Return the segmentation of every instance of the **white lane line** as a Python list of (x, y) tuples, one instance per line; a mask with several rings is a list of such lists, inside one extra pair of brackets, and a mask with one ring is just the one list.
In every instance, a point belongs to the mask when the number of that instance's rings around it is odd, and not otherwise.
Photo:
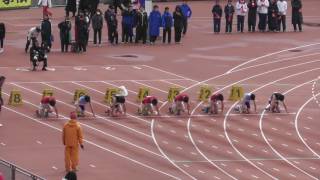
[(286, 144), (282, 144), (282, 146), (287, 147), (289, 146)]
[(251, 145), (246, 145), (250, 148), (253, 148), (255, 146)]
[(273, 168), (274, 171), (276, 171), (280, 172), (280, 170), (276, 168)]
[(248, 121), (250, 119), (246, 118), (243, 118), (243, 120)]
[(137, 66), (133, 66), (134, 69), (141, 70), (142, 68)]
[(163, 82), (171, 85), (185, 89), (187, 87), (174, 83), (164, 80), (161, 81)]
[(307, 117), (309, 120), (313, 120), (313, 118), (309, 116)]
[(170, 131), (172, 134), (176, 134), (176, 131), (175, 130), (171, 130)]
[(198, 170), (199, 173), (204, 174), (205, 174), (205, 172), (201, 170)]
[(180, 150), (184, 149), (183, 148), (179, 146), (177, 147), (175, 148), (179, 150)]
[(205, 132), (210, 133), (211, 131), (209, 129), (205, 129)]
[(52, 166), (52, 169), (57, 170), (59, 169), (55, 166)]
[(197, 141), (201, 144), (205, 143), (201, 140), (199, 140)]
[(291, 173), (289, 173), (290, 176), (294, 178), (296, 178), (296, 175), (295, 175)]
[(292, 136), (292, 133), (288, 132), (286, 132), (286, 135), (291, 136)]
[(218, 147), (214, 145), (210, 146), (215, 149), (218, 149)]
[(239, 142), (239, 141), (235, 139), (232, 140), (237, 143)]
[(271, 127), (272, 130), (277, 131), (278, 129), (273, 127), (272, 129)]
[(312, 128), (306, 127), (304, 127), (305, 129), (310, 130)]
[(236, 129), (241, 132), (244, 132), (245, 130), (241, 128)]
[(264, 164), (260, 162), (258, 162), (256, 163), (262, 166), (264, 166)]
[(236, 169), (237, 172), (241, 173), (244, 172), (240, 169)]
[(279, 117), (274, 118), (277, 120), (283, 120)]
[(219, 164), (225, 167), (227, 167), (227, 165), (223, 163), (221, 163)]
[(220, 137), (225, 138), (225, 136), (221, 134), (219, 134)]
[(96, 168), (96, 166), (92, 164), (88, 165), (92, 168)]
[[(93, 142), (88, 140), (83, 140), (87, 143), (97, 148), (108, 152), (116, 155), (130, 161), (140, 165), (146, 168), (157, 172), (175, 179), (179, 180), (181, 179), (177, 177), (165, 172), (152, 167), (143, 163), (128, 157), (119, 153), (106, 148)], [(62, 132), (62, 130), (56, 127), (46, 123), (38, 120), (25, 114), (21, 113), (10, 108), (5, 106), (2, 107), (7, 110), (15, 113), (26, 118), (43, 125), (58, 131), (61, 132)], [(9, 96), (9, 94), (5, 94), (8, 96)], [(25, 100), (24, 102), (26, 102)]]
[(190, 166), (186, 164), (183, 164), (184, 167), (189, 168)]
[(190, 152), (190, 154), (193, 154), (191, 155), (197, 156), (197, 153), (194, 152)]
[(214, 176), (214, 178), (219, 180), (222, 179), (216, 176)]
[(6, 146), (6, 144), (2, 142), (0, 143), (2, 146)]
[(259, 177), (255, 175), (252, 175), (250, 176), (256, 179), (260, 178)]
[(170, 144), (166, 141), (162, 141), (164, 145), (165, 144)]
[(233, 152), (229, 151), (226, 152), (229, 154), (233, 154)]
[(36, 143), (42, 145), (42, 142), (37, 140)]
[(148, 85), (147, 84), (136, 81), (131, 81), (134, 83), (139, 84), (143, 86), (148, 87), (152, 89), (154, 89), (160, 92), (167, 94), (168, 92), (165, 91), (161, 89)]
[(311, 166), (312, 167), (308, 167), (311, 168), (309, 169), (316, 170), (316, 168)]
[(297, 148), (296, 150), (300, 152), (304, 152), (304, 150)]

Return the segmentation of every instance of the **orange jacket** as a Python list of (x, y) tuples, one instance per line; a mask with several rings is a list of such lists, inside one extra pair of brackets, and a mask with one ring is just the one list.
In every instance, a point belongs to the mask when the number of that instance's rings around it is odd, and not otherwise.
[(65, 146), (72, 147), (79, 146), (79, 144), (83, 144), (83, 137), (82, 130), (79, 123), (75, 120), (71, 119), (64, 125), (62, 136), (63, 143)]

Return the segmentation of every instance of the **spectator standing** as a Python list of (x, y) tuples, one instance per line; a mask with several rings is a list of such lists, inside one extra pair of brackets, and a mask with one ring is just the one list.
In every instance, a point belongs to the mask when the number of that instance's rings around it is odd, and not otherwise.
[(5, 25), (5, 24), (0, 22), (0, 54), (4, 52), (4, 41), (6, 32)]
[(112, 9), (115, 8), (111, 5), (110, 4), (107, 10), (106, 10), (104, 14), (104, 18), (106, 22), (108, 33), (108, 40), (110, 43), (111, 37), (110, 22), (110, 18), (112, 13)]
[(163, 34), (163, 43), (165, 43), (168, 36), (168, 42), (170, 45), (171, 41), (171, 29), (173, 25), (173, 17), (171, 13), (169, 11), (169, 7), (165, 7), (165, 10), (162, 16), (162, 20)]
[(121, 40), (126, 43), (130, 42), (131, 44), (133, 41), (133, 35), (134, 17), (132, 5), (128, 7), (130, 8), (123, 10), (122, 15), (123, 32), (124, 36), (122, 37), (125, 39)]
[(76, 112), (72, 112), (70, 115), (70, 120), (64, 125), (62, 134), (62, 138), (63, 144), (65, 147), (65, 167), (67, 172), (71, 171), (75, 171), (77, 170), (77, 166), (79, 163), (79, 146), (83, 149), (84, 149), (83, 142), (83, 135), (82, 130), (79, 123), (77, 121), (77, 116)]
[(75, 17), (75, 14), (77, 10), (76, 3), (77, 0), (67, 0), (67, 4), (65, 8), (67, 18), (68, 17), (69, 17), (70, 12), (72, 12), (73, 16), (71, 17)]
[(303, 20), (302, 11), (302, 4), (301, 0), (293, 0), (291, 1), (292, 9), (292, 22), (294, 29), (295, 33), (297, 30), (297, 26), (298, 24), (299, 31), (302, 32), (302, 24)]
[(268, 0), (258, 0), (257, 3), (258, 7), (259, 21), (258, 27), (260, 32), (265, 32), (267, 23), (267, 16), (268, 12), (269, 2)]
[(222, 9), (221, 5), (219, 4), (219, 0), (216, 0), (216, 4), (214, 5), (212, 9), (213, 19), (214, 23), (213, 21), (213, 27), (214, 33), (220, 33), (221, 25)]
[(97, 35), (98, 37), (98, 42), (100, 47), (101, 45), (102, 30), (103, 26), (103, 17), (100, 9), (96, 9), (98, 10), (96, 12), (94, 16), (93, 14), (92, 21), (92, 26), (94, 34), (94, 45), (98, 44), (97, 43)]
[(173, 14), (174, 23), (175, 37), (175, 43), (179, 43), (181, 42), (181, 38), (183, 26), (184, 17), (183, 16), (180, 6), (176, 6), (175, 11)]
[(117, 18), (113, 8), (111, 8), (111, 11), (109, 19), (109, 23), (110, 37), (110, 43), (113, 44), (118, 44), (118, 29), (117, 31), (118, 23)]
[(286, 30), (286, 18), (287, 8), (287, 4), (286, 0), (279, 0), (277, 3), (278, 11), (279, 9), (278, 22), (278, 31), (282, 30), (281, 29), (281, 25), (282, 25), (282, 29), (284, 33)]
[(188, 1), (184, 0), (181, 6), (180, 6), (183, 17), (184, 17), (183, 22), (183, 35), (186, 35), (188, 26), (188, 19), (191, 18), (192, 14), (192, 10), (191, 9), (187, 3), (187, 2)]
[(232, 27), (233, 17), (235, 10), (233, 5), (232, 4), (232, 0), (228, 0), (228, 2), (224, 9), (226, 21), (226, 33), (231, 33), (232, 31)]
[(243, 33), (244, 28), (244, 24), (245, 16), (248, 10), (247, 3), (246, 4), (245, 0), (238, 0), (237, 5), (236, 3), (237, 17), (237, 31)]
[(150, 43), (153, 44), (154, 44), (157, 38), (160, 34), (160, 28), (162, 23), (161, 14), (159, 11), (159, 7), (156, 5), (152, 7), (154, 8), (150, 14), (149, 19), (149, 29)]
[[(4, 102), (2, 96), (2, 88), (6, 78), (4, 76), (0, 76), (0, 93), (1, 91), (0, 96), (0, 113), (1, 111), (2, 105), (4, 105)], [(1, 127), (1, 123), (0, 125)]]
[(52, 36), (52, 28), (51, 23), (49, 19), (49, 16), (47, 15), (45, 15), (43, 20), (41, 24), (41, 33), (42, 43), (47, 50), (50, 51), (50, 50), (52, 46), (53, 37)]
[(144, 45), (145, 44), (146, 44), (147, 37), (148, 21), (148, 17), (147, 13), (144, 8), (144, 7), (141, 6), (139, 9), (139, 11), (137, 13), (137, 21), (136, 32), (136, 36), (135, 43), (138, 43), (141, 39)]
[(274, 32), (278, 30), (278, 13), (277, 0), (271, 0), (270, 7), (269, 5), (268, 12), (268, 23), (269, 31), (270, 31)]
[(249, 0), (248, 5), (248, 31), (251, 32), (255, 32), (256, 25), (257, 9), (257, 0)]
[(60, 36), (61, 48), (61, 52), (68, 52), (68, 47), (71, 41), (71, 29), (72, 25), (70, 20), (69, 17), (66, 17), (65, 20), (58, 24), (58, 27), (60, 31)]
[(43, 18), (45, 15), (52, 16), (52, 14), (49, 10), (50, 7), (51, 9), (52, 5), (51, 0), (39, 0), (38, 2), (38, 6), (42, 6), (43, 8)]

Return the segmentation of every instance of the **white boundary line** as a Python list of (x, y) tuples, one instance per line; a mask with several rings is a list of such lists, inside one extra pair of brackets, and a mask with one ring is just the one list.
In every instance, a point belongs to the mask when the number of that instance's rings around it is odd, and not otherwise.
[[(266, 110), (263, 110), (263, 111), (260, 117), (259, 122), (259, 126), (261, 134), (264, 140), (272, 150), (275, 154), (276, 154), (282, 159), (289, 164), (300, 171), (301, 172), (313, 179), (319, 179), (311, 175), (305, 171), (301, 169), (295, 165), (283, 156), (274, 148), (273, 147), (268, 140), (265, 135), (263, 129), (263, 117)], [(310, 81), (303, 83), (295, 87), (290, 89), (283, 94), (286, 94), (306, 84), (312, 82)], [(320, 68), (316, 68), (314, 69), (307, 71), (309, 72), (315, 70), (319, 70)], [(261, 87), (253, 91), (251, 92), (253, 92), (262, 88), (264, 87), (262, 85)], [(293, 74), (294, 76), (302, 74), (301, 71), (300, 73), (294, 74)], [(292, 77), (292, 75), (288, 76), (289, 77), (284, 78), (285, 79)], [(283, 78), (281, 79), (276, 80), (279, 81), (283, 80)], [(312, 81), (314, 81), (313, 79)]]
[(309, 143), (306, 143), (299, 130), (298, 125), (298, 118), (300, 115), (300, 114), (306, 105), (310, 103), (313, 99), (314, 101), (314, 96), (316, 97), (320, 95), (320, 93), (313, 95), (313, 97), (312, 97), (302, 105), (299, 109), (295, 118), (295, 129), (297, 133), (299, 138), (308, 149), (316, 156), (320, 159), (320, 155), (313, 150), (308, 144)]
[[(83, 140), (87, 143), (97, 148), (108, 152), (113, 154), (130, 161), (148, 169), (150, 169), (159, 173), (170, 177), (174, 179), (180, 180), (182, 178), (179, 178), (175, 176), (165, 172), (152, 167), (143, 163), (126, 156), (119, 153), (111, 150), (88, 140)], [(62, 132), (62, 130), (51, 125), (38, 120), (25, 114), (19, 112), (5, 106), (3, 106), (3, 108), (15, 113), (26, 118), (36, 122), (53, 129), (58, 131)]]

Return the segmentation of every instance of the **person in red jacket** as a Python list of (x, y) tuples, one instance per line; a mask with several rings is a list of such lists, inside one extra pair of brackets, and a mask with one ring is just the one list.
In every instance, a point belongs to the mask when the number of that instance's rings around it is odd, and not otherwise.
[(187, 110), (188, 115), (190, 115), (190, 111), (189, 96), (186, 94), (180, 94), (175, 97), (174, 101), (169, 109), (169, 112), (176, 115), (180, 115), (181, 113), (182, 112), (186, 112)]
[(56, 99), (54, 97), (50, 96), (44, 96), (41, 100), (39, 108), (36, 112), (37, 116), (41, 118), (46, 118), (50, 115), (49, 114), (53, 112), (53, 109), (55, 113), (57, 118), (59, 117), (58, 112), (58, 110), (56, 106)]
[(138, 112), (140, 113), (138, 114), (146, 115), (150, 115), (155, 113), (155, 111), (157, 115), (161, 115), (160, 114), (158, 106), (158, 99), (156, 97), (152, 96), (146, 96), (143, 100), (140, 107), (139, 108)]

